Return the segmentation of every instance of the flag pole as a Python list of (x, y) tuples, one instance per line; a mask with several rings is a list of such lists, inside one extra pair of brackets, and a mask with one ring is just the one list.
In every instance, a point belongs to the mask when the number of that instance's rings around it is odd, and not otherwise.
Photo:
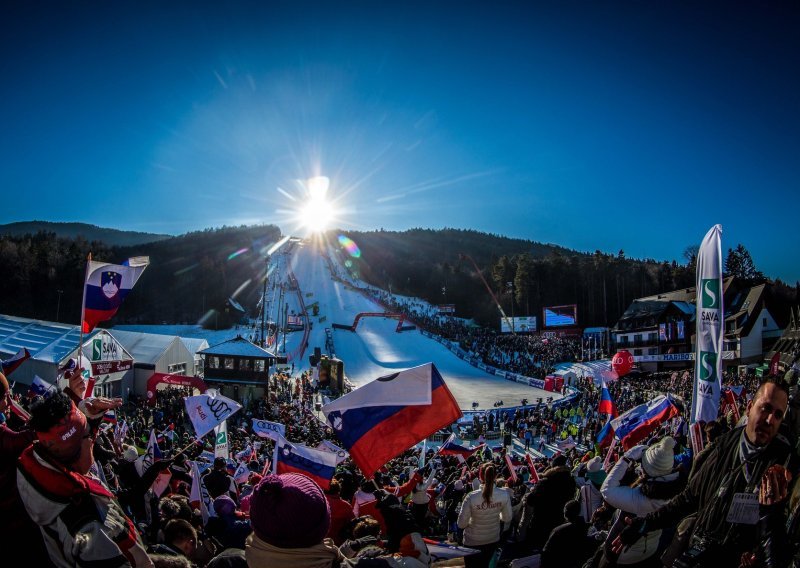
[(86, 289), (86, 284), (88, 280), (90, 265), (92, 258), (91, 252), (89, 252), (87, 256), (87, 260), (83, 285), (82, 298), (82, 305), (80, 314), (79, 329), (79, 336), (78, 351), (76, 359), (76, 370), (80, 369), (81, 363), (83, 340), (84, 333), (83, 332), (84, 315), (85, 311)]

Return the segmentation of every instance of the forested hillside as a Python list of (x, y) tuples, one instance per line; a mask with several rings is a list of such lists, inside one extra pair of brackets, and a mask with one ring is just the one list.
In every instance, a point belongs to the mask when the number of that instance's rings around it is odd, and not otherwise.
[[(374, 231), (344, 233), (360, 247), (360, 257), (348, 257), (351, 269), (366, 281), (396, 293), (418, 296), (436, 304), (456, 304), (456, 316), (474, 318), (482, 324), (497, 327), (500, 313), (472, 263), (472, 259), (507, 314), (541, 316), (543, 306), (578, 304), (579, 326), (613, 325), (634, 298), (694, 285), (694, 260), (689, 249), (685, 263), (630, 259), (623, 254), (582, 253), (552, 245), (465, 230), (415, 229), (403, 232)], [(151, 263), (115, 318), (113, 323), (193, 323), (210, 319), (222, 326), (233, 320), (233, 314), (226, 314), (226, 301), (232, 297), (255, 316), (265, 268), (265, 251), (282, 237), (277, 226), (214, 228), (164, 240), (122, 247), (79, 238), (63, 238), (50, 231), (18, 236), (0, 236), (0, 265), (6, 269), (0, 284), (0, 313), (78, 324), (86, 257), (90, 250), (95, 260), (119, 263), (131, 256), (149, 255)], [(746, 249), (741, 245), (727, 252), (725, 272), (755, 283), (766, 279), (756, 269)], [(798, 286), (790, 287), (776, 280), (771, 288), (776, 317), (783, 326), (788, 318), (788, 306), (798, 303)], [(334, 244), (340, 232), (326, 235)]]
[[(685, 263), (627, 258), (621, 249), (616, 255), (597, 251), (592, 254), (581, 253), (557, 246), (463, 230), (446, 229), (439, 231), (416, 229), (404, 232), (345, 232), (361, 249), (361, 258), (350, 259), (360, 276), (373, 284), (402, 294), (422, 297), (435, 304), (448, 303), (456, 304), (456, 316), (473, 317), (482, 324), (497, 327), (500, 317), (497, 306), (465, 254), (473, 259), (507, 315), (537, 315), (541, 326), (542, 307), (577, 303), (579, 326), (612, 326), (635, 298), (693, 286), (695, 277), (694, 250), (687, 249)], [(725, 260), (725, 271), (751, 283), (765, 281), (764, 276), (755, 269), (749, 254), (741, 244), (729, 251)], [(789, 306), (798, 303), (798, 289), (776, 280), (771, 291), (777, 309), (776, 318), (783, 324)]]
[(124, 231), (83, 223), (67, 222), (27, 221), (0, 225), (0, 235), (18, 236), (33, 235), (40, 232), (53, 233), (59, 237), (75, 239), (80, 238), (90, 242), (95, 241), (101, 241), (109, 246), (128, 246), (152, 242), (171, 238), (170, 235), (130, 231)]
[(265, 268), (263, 251), (280, 238), (280, 230), (274, 225), (263, 226), (211, 229), (165, 240), (127, 247), (111, 247), (101, 242), (57, 237), (53, 232), (40, 232), (33, 235), (13, 236), (0, 236), (0, 265), (8, 268), (0, 282), (0, 313), (75, 324), (79, 322), (87, 254), (91, 252), (94, 260), (120, 263), (130, 256), (149, 255), (151, 263), (119, 311), (114, 323), (198, 322), (209, 310), (217, 310), (224, 315), (226, 300), (235, 294), (238, 302), (252, 309), (256, 303)]

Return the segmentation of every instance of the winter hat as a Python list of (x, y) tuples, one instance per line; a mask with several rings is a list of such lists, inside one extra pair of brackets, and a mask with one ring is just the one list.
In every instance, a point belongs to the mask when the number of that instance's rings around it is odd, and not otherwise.
[(666, 475), (672, 472), (674, 465), (674, 454), (673, 449), (676, 443), (672, 437), (668, 436), (657, 443), (649, 447), (644, 453), (642, 460), (642, 465), (646, 474), (651, 477), (658, 477)]
[(236, 505), (232, 499), (232, 498), (227, 495), (221, 495), (214, 499), (213, 505), (214, 510), (219, 517), (226, 517), (234, 515), (236, 509)]
[(134, 446), (126, 445), (123, 454), (123, 459), (128, 462), (132, 462), (136, 460), (138, 456), (138, 454)]
[(267, 543), (280, 548), (303, 548), (313, 546), (320, 543), (327, 533), (330, 525), (330, 512), (328, 503), (324, 493), (317, 483), (302, 474), (289, 473), (280, 475), (266, 475), (255, 489), (251, 497), (250, 510), (251, 524), (256, 536)]
[(587, 471), (591, 473), (592, 472), (596, 472), (602, 470), (603, 460), (599, 456), (595, 456), (587, 462)]

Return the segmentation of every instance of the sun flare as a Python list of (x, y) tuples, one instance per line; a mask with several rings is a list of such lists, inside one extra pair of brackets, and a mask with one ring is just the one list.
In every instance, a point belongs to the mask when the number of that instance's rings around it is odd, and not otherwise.
[(301, 225), (313, 233), (323, 232), (328, 229), (336, 214), (333, 205), (327, 198), (327, 193), (330, 183), (329, 177), (321, 176), (317, 176), (308, 180), (307, 184), (308, 196), (308, 201), (299, 209), (299, 220)]

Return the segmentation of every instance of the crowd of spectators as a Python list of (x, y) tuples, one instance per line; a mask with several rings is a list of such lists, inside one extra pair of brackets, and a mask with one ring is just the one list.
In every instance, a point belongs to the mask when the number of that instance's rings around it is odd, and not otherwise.
[[(273, 442), (252, 433), (252, 418), (284, 424), (288, 441), (313, 447), (327, 440), (339, 444), (333, 430), (320, 419), (315, 387), (309, 373), (272, 375), (267, 398), (243, 400), (243, 408), (228, 420), (228, 458), (218, 458), (210, 435), (197, 442), (183, 402), (192, 389), (170, 387), (158, 391), (154, 401), (84, 399), (77, 372), (64, 392), (32, 400), (12, 392), (0, 374), (0, 496), (6, 514), (0, 517), (0, 544), (25, 543), (25, 557), (38, 566), (108, 565), (113, 566), (386, 566), (423, 567), (436, 562), (437, 548), (422, 538), (468, 547), (465, 566), (499, 566), (524, 557), (537, 557), (541, 567), (674, 566), (800, 566), (800, 484), (792, 483), (798, 472), (796, 401), (782, 384), (750, 375), (724, 374), (723, 383), (738, 394), (726, 400), (717, 421), (704, 425), (707, 448), (698, 454), (691, 446), (687, 423), (694, 383), (691, 370), (638, 374), (610, 382), (607, 387), (620, 413), (667, 393), (677, 402), (682, 414), (657, 426), (641, 444), (606, 449), (596, 446), (598, 435), (610, 417), (599, 413), (600, 388), (591, 377), (580, 379), (578, 396), (563, 405), (544, 400), (475, 413), (467, 431), (455, 424), (437, 437), (457, 432), (462, 443), (474, 446), (471, 457), (448, 455), (424, 446), (408, 449), (369, 478), (347, 457), (340, 462), (328, 489), (299, 474), (272, 475)], [(580, 341), (572, 338), (501, 334), (438, 315), (427, 304), (365, 289), (390, 310), (402, 312), (418, 325), (455, 343), (490, 366), (543, 378), (558, 363), (581, 357)], [(161, 455), (149, 457), (145, 450), (155, 434)], [(197, 474), (203, 475), (203, 491), (195, 492)]]

